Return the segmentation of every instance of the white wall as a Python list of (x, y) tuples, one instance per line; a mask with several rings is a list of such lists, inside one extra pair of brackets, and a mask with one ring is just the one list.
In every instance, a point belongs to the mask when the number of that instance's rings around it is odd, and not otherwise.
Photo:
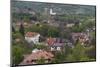
[[(10, 62), (10, 8), (9, 10), (10, 6), (10, 1), (8, 0), (0, 0), (0, 67), (11, 67), (9, 66)], [(61, 64), (47, 65), (43, 65), (41, 66), (42, 65), (36, 66), (33, 67), (100, 67), (99, 64), (100, 66), (100, 40), (99, 42), (100, 38), (100, 29), (99, 31), (100, 27), (100, 4), (99, 6), (100, 0), (49, 0), (50, 3), (51, 2), (64, 3), (68, 3), (81, 4), (96, 5), (97, 5), (97, 61), (96, 62), (92, 62), (78, 63), (73, 63)], [(48, 0), (33, 0), (36, 1), (40, 1), (45, 2), (46, 1), (47, 3)]]

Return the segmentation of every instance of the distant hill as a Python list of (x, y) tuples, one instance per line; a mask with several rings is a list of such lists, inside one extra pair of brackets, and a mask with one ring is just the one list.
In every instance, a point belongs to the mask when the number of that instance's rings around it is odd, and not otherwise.
[(12, 12), (17, 12), (31, 10), (29, 11), (40, 12), (44, 12), (44, 10), (46, 7), (49, 11), (50, 7), (51, 9), (52, 7), (53, 11), (59, 14), (78, 14), (91, 15), (95, 15), (96, 9), (95, 11), (95, 6), (91, 5), (78, 5), (72, 4), (74, 5), (68, 4), (63, 4), (51, 3), (47, 3), (37, 2), (23, 1), (12, 1)]

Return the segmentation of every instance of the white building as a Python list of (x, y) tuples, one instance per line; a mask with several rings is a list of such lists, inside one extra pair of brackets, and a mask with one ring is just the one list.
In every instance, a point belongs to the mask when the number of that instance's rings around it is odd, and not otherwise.
[(66, 27), (71, 27), (75, 25), (74, 23), (69, 23), (71, 24), (67, 24)]
[(32, 43), (36, 44), (40, 42), (39, 41), (40, 34), (35, 32), (27, 32), (25, 35), (25, 39), (28, 43)]
[(56, 15), (56, 13), (52, 11), (54, 10), (50, 9), (50, 15)]

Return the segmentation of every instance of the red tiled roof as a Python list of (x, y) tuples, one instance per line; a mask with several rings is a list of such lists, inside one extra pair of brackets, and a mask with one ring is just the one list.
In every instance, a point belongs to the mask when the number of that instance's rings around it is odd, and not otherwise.
[[(30, 61), (35, 60), (42, 59), (42, 58), (46, 60), (47, 59), (51, 59), (55, 56), (50, 52), (49, 52), (43, 50), (38, 50), (40, 51), (34, 52), (26, 57), (22, 63), (20, 64), (36, 64), (36, 62), (30, 62)], [(31, 63), (26, 62), (28, 61)]]
[(54, 44), (55, 40), (55, 38), (47, 38), (47, 43), (50, 45)]
[(72, 35), (77, 36), (83, 35), (83, 33), (72, 33)]
[(40, 33), (32, 32), (28, 32), (24, 35), (27, 37), (33, 37), (39, 34)]
[(34, 53), (33, 53), (30, 55), (29, 55), (27, 59), (41, 59), (43, 57), (45, 59), (49, 59), (53, 57), (53, 54), (52, 53), (41, 50), (42, 51), (38, 51)]

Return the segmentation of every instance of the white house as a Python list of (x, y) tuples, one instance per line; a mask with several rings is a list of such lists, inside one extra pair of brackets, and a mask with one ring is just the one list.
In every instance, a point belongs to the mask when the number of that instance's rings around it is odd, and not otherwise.
[(40, 34), (35, 32), (27, 32), (25, 35), (25, 39), (28, 43), (32, 43), (36, 44), (40, 42), (39, 41)]
[(71, 27), (75, 25), (74, 23), (70, 23), (65, 26), (67, 27)]

